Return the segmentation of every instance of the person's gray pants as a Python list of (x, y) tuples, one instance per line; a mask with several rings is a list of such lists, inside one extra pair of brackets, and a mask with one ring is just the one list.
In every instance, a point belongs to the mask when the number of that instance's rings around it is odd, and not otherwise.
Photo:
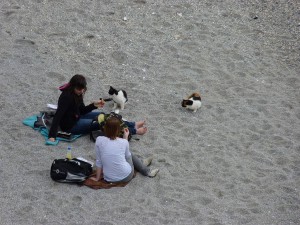
[(118, 182), (126, 182), (130, 181), (133, 177), (134, 173), (134, 169), (141, 173), (142, 175), (147, 176), (148, 176), (150, 170), (149, 167), (145, 166), (142, 161), (141, 159), (140, 159), (136, 156), (131, 153), (132, 156), (128, 158), (126, 158), (127, 162), (131, 165), (132, 169), (132, 171), (127, 177), (120, 181)]

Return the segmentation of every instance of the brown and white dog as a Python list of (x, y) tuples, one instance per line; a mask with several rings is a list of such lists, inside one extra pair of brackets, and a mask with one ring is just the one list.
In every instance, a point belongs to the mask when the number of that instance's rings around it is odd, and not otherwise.
[(199, 93), (195, 92), (191, 94), (187, 99), (183, 99), (181, 103), (182, 107), (184, 107), (188, 109), (193, 110), (193, 112), (196, 112), (201, 106), (201, 98)]

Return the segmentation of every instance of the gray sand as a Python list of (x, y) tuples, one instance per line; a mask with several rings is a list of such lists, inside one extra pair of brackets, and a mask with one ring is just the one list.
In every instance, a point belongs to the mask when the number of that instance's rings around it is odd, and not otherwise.
[[(225, 225), (229, 224), (274, 225), (299, 224), (300, 218), (300, 65), (299, 56), (300, 4), (297, 0), (233, 1), (204, 0), (174, 1), (134, 0), (89, 0), (2, 0), (0, 4), (0, 61), (1, 155), (0, 174), (1, 224), (97, 224), (106, 225), (131, 224), (194, 224)], [(100, 97), (106, 97), (110, 85), (127, 90), (129, 101), (121, 115), (130, 120), (147, 119), (149, 132), (138, 141), (130, 142), (132, 152), (144, 156), (154, 155), (153, 167), (161, 168), (158, 177), (151, 179), (138, 175), (125, 187), (106, 190), (93, 190), (87, 187), (55, 183), (49, 176), (50, 165), (54, 159), (65, 157), (68, 143), (62, 142), (57, 146), (45, 146), (43, 137), (37, 132), (21, 123), (23, 119), (45, 109), (47, 103), (56, 103), (59, 95), (58, 86), (66, 82), (76, 73), (84, 74), (88, 79), (88, 91), (85, 97), (86, 104)], [(93, 144), (88, 137), (82, 137), (71, 144), (74, 156), (80, 156), (95, 161)], [(200, 91), (203, 101), (202, 109), (194, 113), (181, 108), (180, 101), (194, 91)], [(111, 111), (111, 104), (107, 104), (103, 110), (107, 112)]]

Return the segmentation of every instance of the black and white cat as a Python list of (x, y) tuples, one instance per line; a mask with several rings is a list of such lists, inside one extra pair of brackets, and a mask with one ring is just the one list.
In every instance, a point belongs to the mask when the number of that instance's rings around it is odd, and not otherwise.
[(111, 86), (108, 93), (114, 102), (113, 110), (117, 110), (115, 109), (120, 108), (122, 110), (124, 109), (125, 105), (125, 104), (128, 100), (126, 91), (122, 90), (117, 90)]
[(200, 108), (202, 103), (201, 102), (201, 98), (199, 93), (195, 92), (191, 94), (187, 99), (187, 100), (183, 99), (181, 104), (183, 108), (184, 107), (188, 109), (193, 110), (193, 112), (195, 112)]

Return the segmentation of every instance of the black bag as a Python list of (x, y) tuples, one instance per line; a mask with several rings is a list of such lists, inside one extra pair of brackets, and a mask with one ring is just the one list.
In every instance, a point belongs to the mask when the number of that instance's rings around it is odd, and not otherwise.
[[(105, 136), (103, 131), (99, 129), (100, 130), (91, 131), (90, 134), (90, 140), (93, 140), (91, 141), (96, 142), (97, 137), (101, 136)], [(99, 122), (95, 121), (93, 121), (97, 123)]]
[(51, 177), (54, 181), (66, 183), (79, 183), (83, 182), (86, 178), (92, 174), (92, 166), (90, 163), (74, 158), (70, 160), (68, 159), (55, 159), (52, 164), (50, 174)]
[(37, 120), (34, 124), (34, 128), (38, 128), (38, 129), (43, 127), (47, 129), (48, 130), (50, 130), (55, 114), (55, 111), (51, 110), (52, 111), (41, 111), (39, 116), (37, 116)]
[[(34, 124), (34, 128), (38, 129), (45, 128), (49, 131), (50, 131), (51, 127), (55, 114), (56, 111), (50, 110), (52, 111), (41, 111), (39, 116), (37, 116), (37, 120)], [(58, 128), (57, 137), (59, 137), (68, 140), (69, 140), (72, 138), (72, 134), (67, 132), (63, 132), (60, 128)]]

